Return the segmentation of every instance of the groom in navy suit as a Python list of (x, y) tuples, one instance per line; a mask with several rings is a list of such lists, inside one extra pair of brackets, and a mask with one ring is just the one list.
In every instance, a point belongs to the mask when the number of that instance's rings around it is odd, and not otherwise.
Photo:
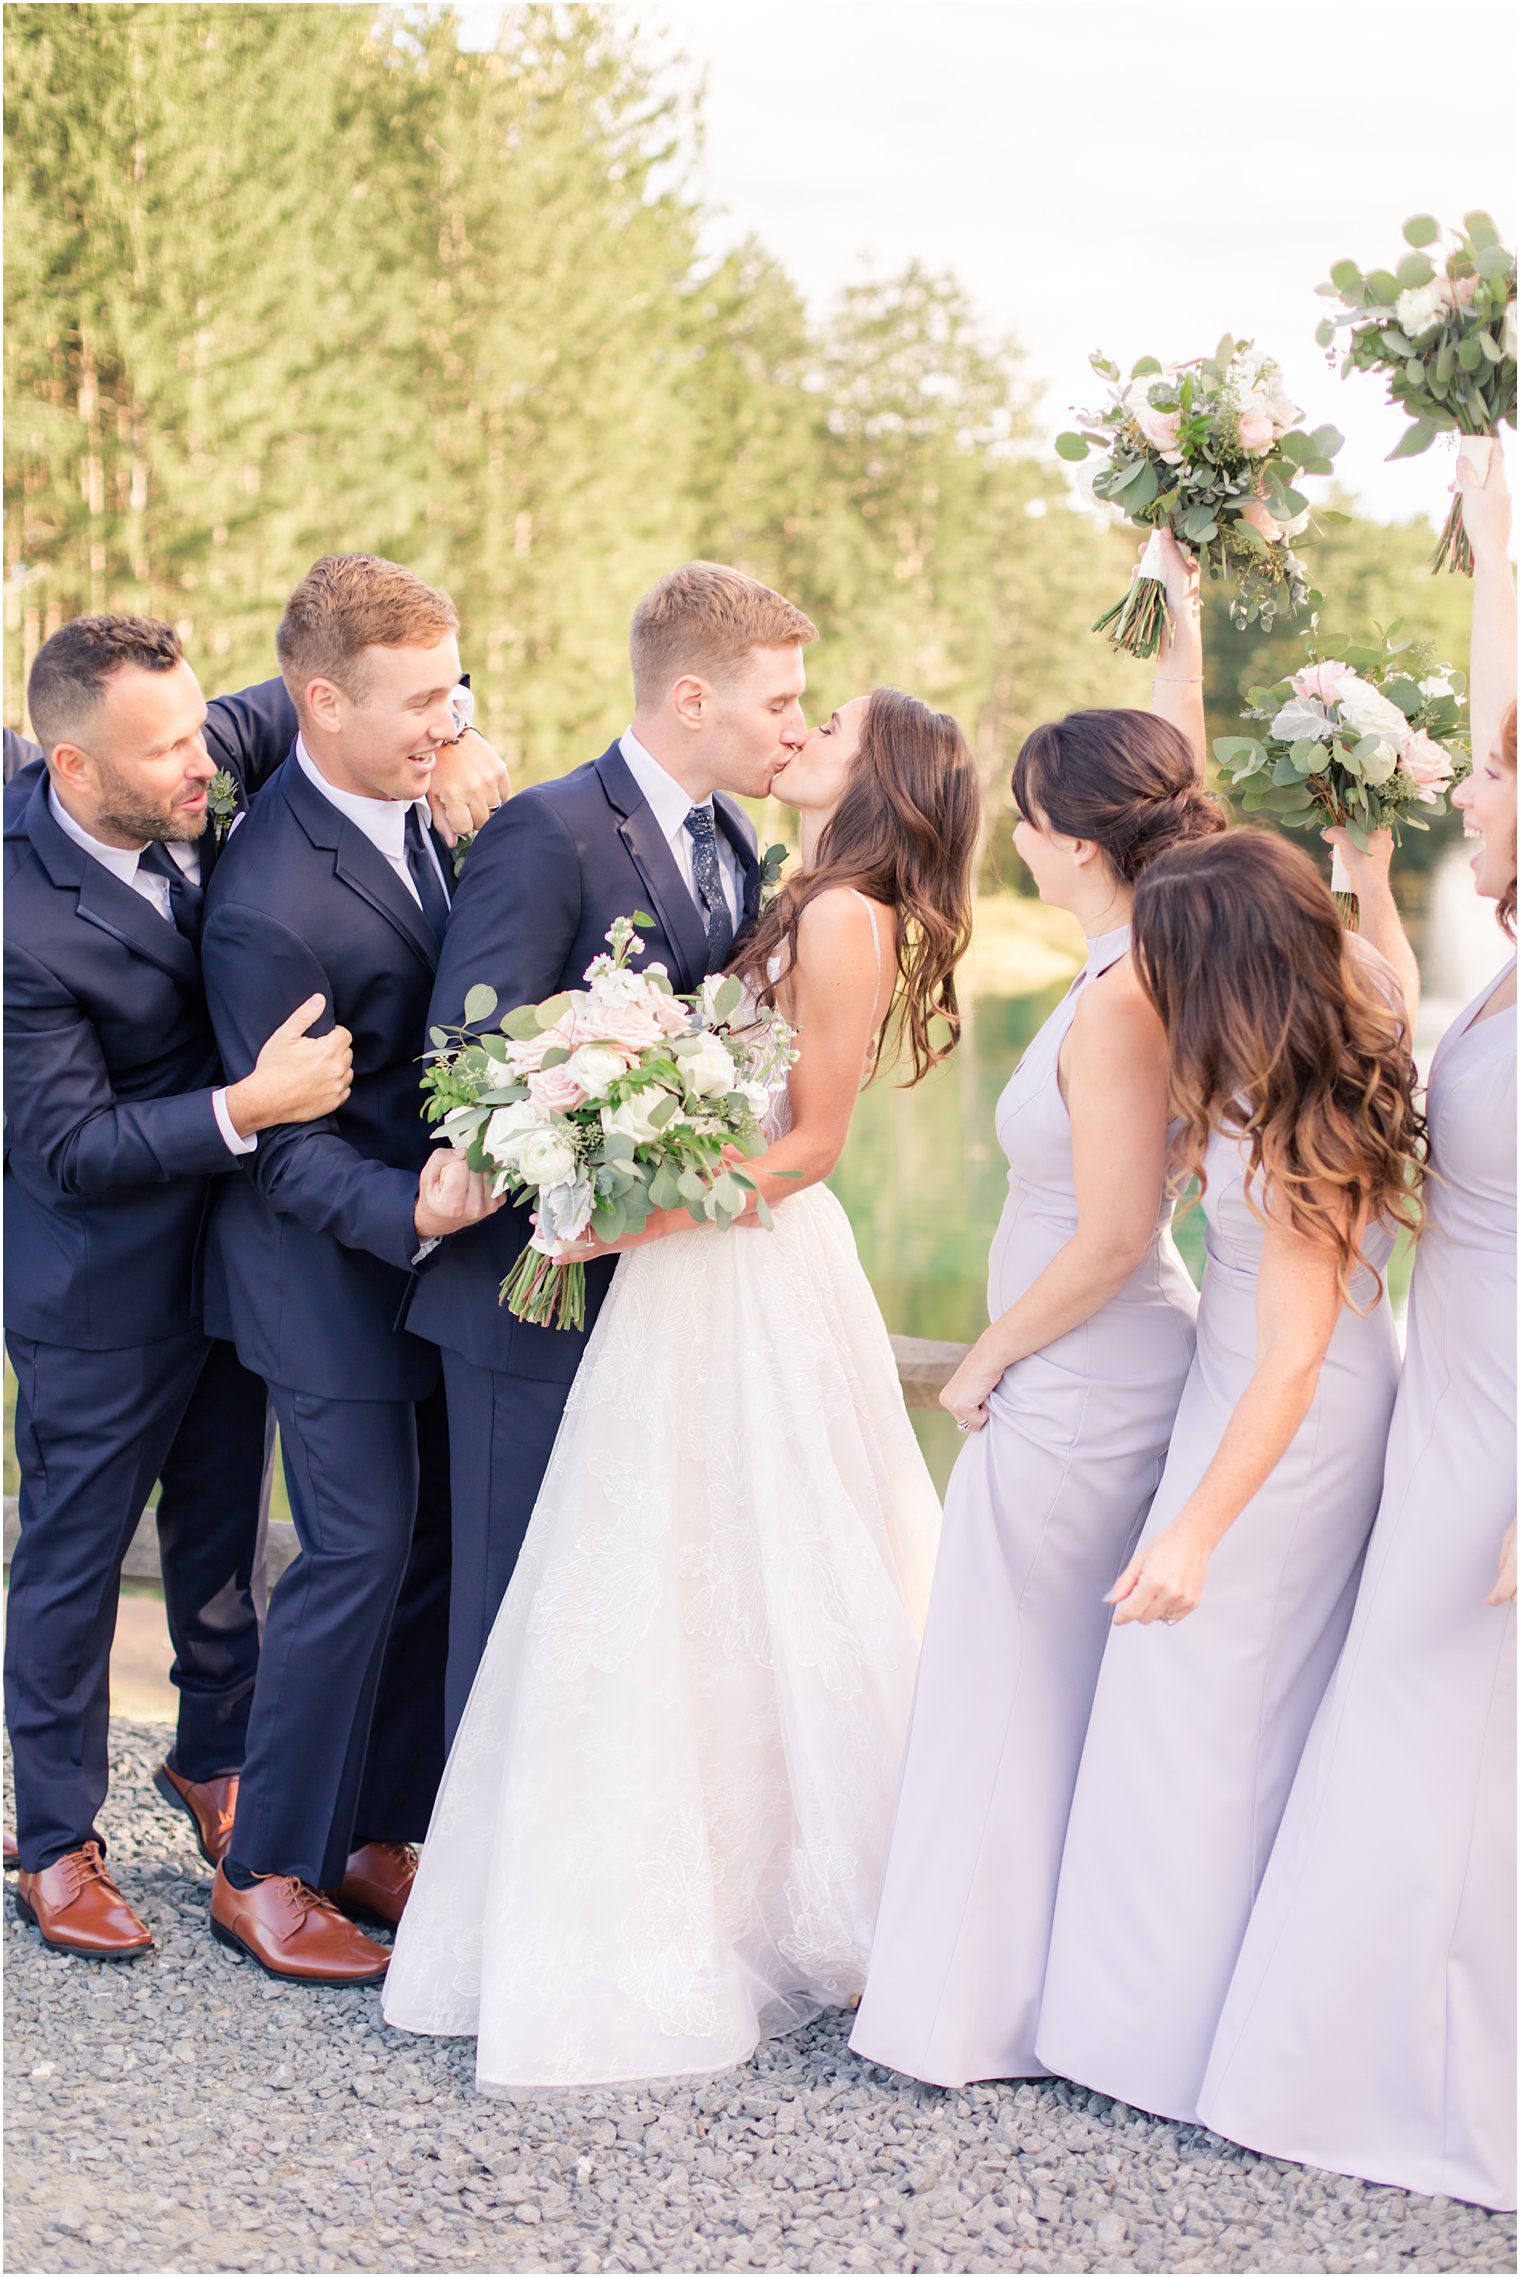
[[(731, 794), (760, 798), (803, 739), (804, 648), (817, 629), (792, 603), (734, 569), (698, 561), (669, 574), (640, 602), (629, 633), (635, 708), (631, 727), (595, 761), (564, 778), (523, 791), (482, 829), (465, 861), (428, 1015), (429, 1024), (459, 1026), (470, 986), (489, 983), (503, 1010), (580, 984), (612, 921), (642, 908), (656, 923), (641, 935), (645, 963), (663, 962), (681, 993), (727, 963), (737, 932), (756, 915), (761, 880), (753, 830)], [(510, 1210), (451, 1241), (415, 1286), (407, 1326), (443, 1348), (451, 1449), (454, 1577), (447, 1682), (447, 1729), (452, 1737), (520, 1549), (575, 1372), (614, 1268), (610, 1260), (588, 1265), (584, 1333), (520, 1323), (498, 1301), (498, 1287), (531, 1232), (526, 1209)]]
[(231, 1843), (212, 1886), (213, 1931), (276, 1976), (332, 1984), (376, 1981), (389, 1951), (358, 1931), (352, 1914), (394, 1923), (403, 1909), (443, 1760), (443, 1682), (448, 1590), (448, 1464), (436, 1349), (397, 1325), (412, 1275), (441, 1240), (494, 1206), (460, 1157), (430, 1147), (419, 1085), (429, 999), (450, 904), (450, 862), (428, 824), (426, 800), (440, 748), (457, 734), (452, 700), (461, 675), (452, 602), (403, 568), (364, 554), (319, 560), (288, 600), (276, 643), (301, 726), (293, 750), (229, 845), (209, 893), (202, 954), (208, 1003), (228, 1072), (248, 1066), (273, 1005), (319, 993), (352, 1035), (353, 1090), (330, 1118), (273, 1131), (219, 1201), (208, 1253), (208, 1309), (270, 1386), (301, 1554), (272, 1594)]

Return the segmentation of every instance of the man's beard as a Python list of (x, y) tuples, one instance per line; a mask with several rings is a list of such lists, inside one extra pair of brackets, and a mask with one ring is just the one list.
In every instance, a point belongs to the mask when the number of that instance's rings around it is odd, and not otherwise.
[(140, 843), (195, 843), (205, 834), (209, 811), (204, 805), (196, 815), (171, 809), (153, 809), (141, 803), (129, 782), (106, 763), (97, 760), (102, 797), (99, 818), (125, 840)]

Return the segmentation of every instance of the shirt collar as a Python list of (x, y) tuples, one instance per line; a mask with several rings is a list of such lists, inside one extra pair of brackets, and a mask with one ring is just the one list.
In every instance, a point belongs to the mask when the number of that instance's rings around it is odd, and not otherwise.
[[(115, 847), (100, 841), (77, 820), (58, 797), (51, 782), (48, 787), (49, 806), (53, 818), (62, 832), (128, 886), (133, 885), (138, 873), (141, 850)], [(193, 843), (168, 842), (168, 851), (188, 877), (198, 874), (198, 847)]]
[(426, 806), (424, 801), (411, 802), (384, 800), (348, 792), (335, 787), (320, 770), (304, 744), (304, 739), (298, 735), (295, 750), (298, 764), (312, 785), (346, 818), (353, 821), (385, 856), (394, 863), (405, 860), (405, 817), (412, 805)]
[(619, 739), (619, 749), (663, 832), (671, 840), (676, 840), (695, 804), (705, 804), (711, 810), (711, 801), (694, 802), (666, 769), (639, 741), (630, 727)]

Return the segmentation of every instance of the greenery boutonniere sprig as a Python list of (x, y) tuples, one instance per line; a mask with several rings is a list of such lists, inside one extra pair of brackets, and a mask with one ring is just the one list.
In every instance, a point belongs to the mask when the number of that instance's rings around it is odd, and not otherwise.
[(782, 843), (774, 843), (766, 849), (761, 861), (760, 876), (760, 907), (764, 908), (778, 888), (781, 872), (790, 856), (790, 849)]
[(232, 823), (240, 811), (240, 787), (235, 777), (227, 769), (221, 769), (213, 777), (207, 788), (207, 804), (208, 816), (218, 846), (224, 842)]

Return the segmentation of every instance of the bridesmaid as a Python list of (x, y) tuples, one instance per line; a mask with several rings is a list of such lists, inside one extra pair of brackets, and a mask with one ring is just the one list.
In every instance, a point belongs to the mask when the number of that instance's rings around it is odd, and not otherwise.
[(1044, 899), (1077, 915), (1088, 937), (1088, 963), (1023, 1057), (997, 1107), (997, 1133), (1010, 1162), (1009, 1193), (990, 1258), (988, 1326), (942, 1397), (970, 1438), (951, 1478), (900, 1797), (866, 1984), (851, 2047), (867, 2058), (939, 2085), (1043, 2073), (1033, 2047), (1050, 1918), (1070, 1796), (1107, 1627), (1101, 1594), (1132, 1546), (1157, 1483), (1192, 1351), (1196, 1295), (1171, 1238), (1166, 1182), (1166, 1039), (1129, 962), (1129, 911), (1135, 879), (1168, 846), (1224, 828), (1220, 808), (1201, 791), (1202, 707), (1196, 573), (1172, 545), (1167, 573), (1177, 632), (1159, 660), (1154, 711), (1081, 711), (1028, 737), (1015, 770), (1016, 844)]
[(1135, 967), (1168, 1032), (1174, 1096), (1184, 1119), (1177, 1174), (1200, 1176), (1208, 1246), (1195, 1351), (1162, 1480), (1138, 1549), (1108, 1593), (1118, 1608), (1103, 1658), (1062, 1861), (1037, 2051), (1047, 2068), (1153, 2113), (1191, 2122), (1229, 1980), (1304, 1742), (1344, 1638), (1378, 1494), (1398, 1366), (1395, 1330), (1380, 1287), (1397, 1217), (1418, 1215), (1408, 1187), (1420, 1130), (1396, 984), (1382, 958), (1340, 930), (1329, 893), (1305, 854), (1278, 838), (1247, 830), (1166, 854), (1141, 879), (1134, 905)]
[[(1516, 972), (1513, 957), (1448, 1031), (1432, 1067), (1428, 1107), (1434, 1168), (1410, 1298), (1408, 1347), (1390, 1439), (1385, 1488), (1347, 1647), (1307, 1749), (1227, 1999), (1198, 2107), (1208, 2125), (1253, 2148), (1374, 2180), (1508, 2210), (1515, 2206), (1515, 1760)], [(1513, 935), (1516, 894), (1515, 596), (1507, 556), (1508, 498), (1496, 452), (1487, 485), (1464, 487), (1464, 510), (1475, 558), (1470, 721), (1477, 767), (1455, 795), (1473, 840), (1475, 884)], [(1343, 849), (1356, 871), (1366, 927), (1396, 954), (1401, 937), (1384, 870)]]

